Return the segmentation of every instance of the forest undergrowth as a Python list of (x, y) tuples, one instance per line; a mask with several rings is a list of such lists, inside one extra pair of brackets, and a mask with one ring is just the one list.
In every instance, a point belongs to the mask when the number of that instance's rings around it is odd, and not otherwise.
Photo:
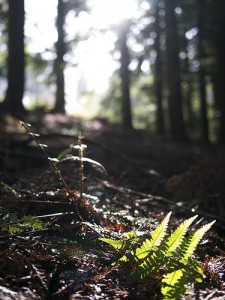
[[(81, 121), (67, 117), (47, 115), (41, 119), (34, 116), (28, 120), (33, 125), (26, 132), (21, 130), (18, 120), (13, 123), (6, 123), (2, 126), (0, 158), (0, 299), (162, 299), (180, 299), (183, 294), (185, 299), (225, 299), (225, 251), (224, 242), (225, 224), (224, 220), (225, 172), (224, 150), (222, 146), (203, 146), (196, 144), (177, 144), (142, 131), (122, 132), (115, 127), (109, 126), (97, 121)], [(217, 221), (210, 229), (213, 220)], [(173, 294), (174, 287), (179, 287)]]

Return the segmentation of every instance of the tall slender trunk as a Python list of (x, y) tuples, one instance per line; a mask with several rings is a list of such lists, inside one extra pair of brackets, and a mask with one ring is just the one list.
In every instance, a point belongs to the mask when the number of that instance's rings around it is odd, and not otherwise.
[(129, 72), (130, 55), (129, 50), (127, 44), (127, 35), (129, 31), (130, 26), (128, 21), (125, 21), (122, 25), (119, 39), (120, 51), (121, 54), (120, 63), (121, 64), (120, 69), (121, 86), (122, 94), (122, 125), (124, 129), (132, 129), (132, 117), (131, 112), (130, 91), (130, 70)]
[(193, 73), (190, 73), (190, 62), (187, 53), (188, 49), (188, 45), (187, 40), (184, 36), (185, 47), (186, 51), (186, 56), (185, 60), (184, 65), (186, 76), (186, 86), (184, 99), (185, 103), (187, 124), (189, 129), (190, 129), (190, 132), (192, 132), (194, 125), (194, 120), (193, 101), (193, 81), (194, 83), (193, 77)]
[(170, 127), (170, 129), (172, 138), (176, 140), (181, 140), (185, 138), (185, 134), (183, 118), (182, 103), (181, 85), (180, 72), (179, 53), (178, 40), (177, 26), (175, 14), (175, 0), (165, 0), (165, 9), (166, 31), (166, 43), (167, 65), (168, 94)]
[(204, 40), (204, 29), (205, 23), (204, 25), (205, 20), (204, 16), (205, 12), (205, 0), (199, 0), (197, 1), (198, 23), (198, 50), (199, 64), (200, 62), (198, 74), (199, 80), (200, 103), (201, 105), (201, 135), (202, 139), (205, 143), (209, 141), (208, 117), (207, 108), (206, 84), (206, 80), (205, 79), (206, 75), (206, 71), (204, 65), (204, 60), (206, 56), (205, 53), (204, 44), (203, 46)]
[(9, 0), (8, 3), (8, 59), (7, 63), (8, 67), (8, 73), (7, 75), (8, 85), (4, 104), (7, 111), (10, 113), (15, 115), (23, 113), (25, 110), (22, 102), (23, 98), (25, 77), (25, 72), (24, 70), (25, 66), (24, 43), (24, 20), (25, 16), (24, 7), (24, 0)]
[(225, 55), (224, 57), (225, 50), (225, 42), (223, 42), (224, 44), (219, 46), (217, 50), (217, 69), (218, 91), (219, 103), (220, 115), (219, 136), (219, 141), (225, 144)]
[(219, 107), (220, 111), (220, 116), (219, 121), (220, 119), (219, 134), (219, 141), (225, 144), (225, 41), (223, 37), (225, 29), (225, 20), (224, 16), (225, 14), (225, 10), (224, 1), (222, 0), (216, 0), (218, 1), (214, 4), (217, 5), (217, 24), (216, 45), (217, 55), (216, 60), (217, 58), (217, 84), (218, 92), (217, 94), (219, 99), (218, 100)]
[(58, 35), (58, 39), (56, 43), (56, 53), (57, 55), (55, 63), (56, 85), (56, 99), (55, 103), (54, 112), (65, 113), (65, 91), (64, 72), (65, 66), (64, 57), (65, 53), (66, 53), (64, 37), (65, 38), (64, 26), (65, 20), (65, 9), (64, 5), (65, 5), (63, 0), (58, 0), (57, 17), (56, 24)]
[(162, 101), (163, 103), (162, 88), (162, 63), (161, 59), (160, 38), (160, 34), (161, 32), (159, 24), (160, 20), (159, 19), (159, 7), (160, 6), (156, 5), (155, 10), (155, 30), (156, 34), (155, 43), (155, 50), (157, 54), (157, 55), (155, 63), (155, 83), (156, 103), (156, 111), (157, 109), (156, 115), (156, 119), (157, 133), (161, 135), (165, 133), (165, 129), (163, 112), (163, 108)]

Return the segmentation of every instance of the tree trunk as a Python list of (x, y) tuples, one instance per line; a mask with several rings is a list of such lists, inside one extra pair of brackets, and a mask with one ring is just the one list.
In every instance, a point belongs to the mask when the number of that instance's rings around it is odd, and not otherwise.
[(56, 53), (57, 55), (55, 63), (56, 85), (56, 99), (55, 103), (54, 112), (61, 113), (65, 113), (65, 89), (64, 74), (65, 64), (64, 60), (64, 56), (66, 52), (64, 39), (65, 35), (64, 29), (65, 17), (65, 9), (63, 0), (58, 0), (57, 17), (56, 24), (58, 35), (58, 39), (56, 43)]
[(124, 129), (132, 129), (132, 118), (131, 113), (130, 92), (130, 73), (129, 69), (130, 57), (129, 50), (127, 44), (127, 36), (129, 29), (130, 26), (127, 21), (122, 24), (119, 39), (120, 55), (121, 53), (120, 64), (121, 62), (120, 71), (121, 84), (122, 98), (122, 125)]
[(219, 132), (219, 141), (225, 144), (225, 55), (224, 57), (225, 49), (225, 42), (224, 45), (220, 45), (217, 50), (217, 71), (218, 91), (220, 115), (219, 121), (220, 119)]
[(216, 38), (217, 58), (216, 56), (217, 62), (217, 81), (218, 93), (217, 91), (218, 99), (218, 103), (220, 111), (220, 115), (219, 136), (219, 141), (225, 144), (225, 54), (225, 41), (223, 37), (225, 28), (225, 21), (224, 17), (225, 11), (224, 1), (222, 0), (217, 0), (216, 4), (217, 6), (217, 31)]
[(198, 24), (198, 50), (199, 64), (200, 62), (198, 74), (199, 80), (200, 103), (201, 105), (201, 135), (202, 139), (205, 143), (209, 141), (209, 139), (208, 118), (207, 107), (206, 84), (206, 79), (205, 81), (206, 71), (204, 65), (205, 54), (204, 45), (203, 47), (204, 37), (204, 25), (205, 4), (205, 0), (198, 0), (197, 2)]
[(160, 6), (156, 5), (155, 10), (155, 30), (156, 34), (155, 43), (155, 50), (157, 54), (156, 60), (155, 63), (155, 83), (156, 103), (156, 110), (157, 108), (156, 117), (156, 123), (157, 133), (161, 135), (165, 133), (165, 129), (163, 113), (163, 107), (162, 103), (163, 99), (162, 94), (162, 64), (161, 59), (160, 38), (160, 34), (161, 32), (159, 24), (159, 7)]
[(185, 138), (182, 106), (181, 83), (180, 74), (179, 51), (178, 44), (178, 40), (177, 27), (175, 13), (175, 0), (165, 0), (165, 9), (166, 31), (166, 45), (167, 65), (168, 95), (169, 109), (170, 129), (172, 138), (176, 140), (181, 140)]
[(184, 37), (185, 44), (186, 56), (185, 60), (184, 65), (186, 76), (185, 84), (186, 84), (184, 100), (185, 105), (186, 117), (186, 122), (191, 133), (194, 128), (194, 119), (193, 100), (193, 85), (194, 81), (193, 77), (193, 73), (190, 72), (190, 64), (189, 59), (187, 55), (188, 51), (188, 46), (187, 39)]
[(25, 77), (25, 72), (24, 70), (25, 66), (24, 43), (24, 20), (25, 16), (24, 7), (24, 0), (9, 0), (8, 3), (8, 57), (7, 66), (8, 70), (7, 77), (8, 83), (5, 100), (4, 104), (6, 111), (14, 115), (21, 115), (25, 110), (22, 102), (23, 98)]

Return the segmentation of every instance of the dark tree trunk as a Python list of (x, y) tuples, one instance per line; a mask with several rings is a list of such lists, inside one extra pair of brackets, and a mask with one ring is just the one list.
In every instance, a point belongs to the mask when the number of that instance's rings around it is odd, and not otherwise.
[(8, 70), (7, 77), (8, 83), (5, 100), (4, 104), (6, 111), (14, 115), (21, 115), (25, 110), (22, 102), (23, 98), (25, 77), (25, 72), (24, 70), (25, 66), (24, 43), (24, 20), (25, 16), (24, 7), (24, 0), (9, 0), (8, 3), (8, 57), (7, 66)]
[(206, 57), (203, 42), (204, 44), (204, 29), (205, 23), (204, 25), (205, 19), (204, 21), (205, 7), (206, 1), (204, 0), (199, 0), (197, 1), (198, 23), (198, 50), (199, 64), (200, 62), (198, 75), (199, 79), (199, 90), (200, 94), (201, 114), (201, 135), (202, 139), (205, 143), (209, 141), (209, 139), (208, 118), (207, 107), (206, 84), (206, 79), (205, 81), (206, 73), (205, 67), (204, 65), (204, 61)]
[(186, 99), (187, 115), (188, 126), (189, 126), (192, 131), (193, 127), (194, 121), (194, 116), (192, 100), (193, 86), (193, 84), (191, 76), (188, 77), (190, 77), (187, 82), (188, 86), (186, 95)]
[(186, 38), (184, 38), (185, 43), (186, 55), (185, 61), (185, 65), (186, 81), (185, 79), (186, 86), (184, 99), (186, 112), (186, 118), (188, 127), (192, 133), (192, 131), (194, 126), (194, 119), (193, 102), (192, 97), (193, 99), (193, 73), (190, 73), (190, 66), (189, 59), (187, 55), (188, 44)]
[(64, 29), (65, 17), (65, 9), (63, 0), (58, 0), (57, 17), (56, 24), (58, 35), (58, 39), (56, 43), (56, 51), (57, 57), (55, 63), (56, 85), (56, 99), (55, 103), (54, 112), (61, 113), (65, 113), (65, 89), (64, 74), (65, 64), (64, 60), (64, 56), (66, 52), (64, 39), (65, 35)]
[(218, 1), (214, 4), (217, 5), (217, 12), (216, 19), (217, 17), (216, 38), (216, 45), (217, 53), (216, 51), (217, 57), (216, 56), (217, 62), (217, 87), (218, 103), (220, 111), (220, 115), (219, 136), (219, 141), (225, 144), (225, 41), (223, 37), (224, 36), (225, 28), (225, 8), (224, 1), (222, 0), (216, 0)]
[(185, 138), (182, 106), (181, 83), (180, 74), (179, 51), (178, 44), (178, 40), (177, 27), (175, 13), (175, 0), (165, 0), (165, 9), (166, 31), (166, 45), (167, 63), (168, 97), (170, 128), (172, 138), (176, 140), (181, 140)]
[(159, 24), (160, 20), (159, 19), (159, 7), (160, 6), (156, 5), (155, 12), (155, 30), (156, 34), (155, 43), (155, 50), (157, 54), (157, 55), (155, 63), (155, 83), (156, 103), (156, 107), (157, 111), (156, 116), (156, 121), (157, 133), (161, 135), (165, 133), (165, 129), (163, 112), (163, 108), (162, 101), (163, 103), (162, 88), (163, 90), (162, 83), (162, 64), (161, 59), (160, 38), (160, 34), (161, 32)]
[(218, 134), (219, 124), (220, 106), (218, 100), (219, 102), (219, 96), (218, 91), (219, 93), (218, 84), (217, 75), (215, 72), (211, 72), (210, 76), (211, 80), (212, 87), (213, 99), (213, 116), (214, 130), (213, 134), (214, 133), (218, 141)]
[(218, 91), (220, 115), (219, 136), (219, 141), (225, 144), (225, 54), (224, 56), (225, 50), (225, 43), (223, 40), (224, 45), (220, 45), (217, 50), (217, 77), (218, 85), (217, 83), (218, 89)]
[(130, 92), (130, 73), (129, 69), (130, 57), (129, 50), (127, 44), (127, 33), (128, 35), (130, 24), (129, 26), (128, 22), (124, 22), (121, 27), (121, 30), (119, 38), (119, 44), (121, 57), (120, 60), (121, 65), (120, 68), (121, 87), (122, 95), (122, 125), (124, 129), (132, 129), (132, 118), (131, 113)]

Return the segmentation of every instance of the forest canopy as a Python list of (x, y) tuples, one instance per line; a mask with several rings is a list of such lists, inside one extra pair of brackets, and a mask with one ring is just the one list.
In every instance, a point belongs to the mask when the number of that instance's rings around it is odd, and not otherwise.
[(207, 142), (225, 142), (225, 60), (224, 56), (225, 44), (223, 37), (225, 26), (224, 14), (225, 9), (223, 0), (176, 1), (130, 0), (57, 0), (46, 1), (12, 0), (0, 0), (1, 53), (0, 58), (0, 99), (3, 111), (14, 115), (27, 111), (40, 109), (44, 112), (66, 113), (88, 117), (101, 117), (110, 122), (117, 123), (125, 129), (145, 129), (180, 140), (189, 139)]

